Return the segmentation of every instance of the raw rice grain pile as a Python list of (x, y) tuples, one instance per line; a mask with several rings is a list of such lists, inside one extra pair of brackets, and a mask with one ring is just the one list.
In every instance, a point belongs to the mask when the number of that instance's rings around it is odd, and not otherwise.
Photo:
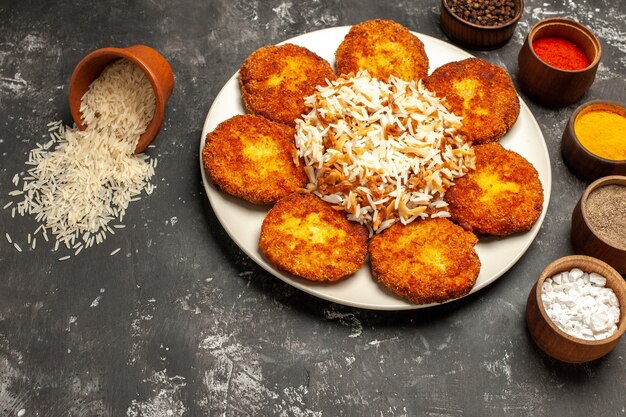
[[(32, 215), (40, 225), (33, 234), (41, 233), (47, 242), (51, 233), (55, 241), (55, 251), (61, 243), (77, 254), (84, 248), (100, 243), (117, 228), (122, 228), (122, 224), (110, 225), (113, 221), (121, 222), (129, 203), (137, 199), (142, 191), (151, 194), (155, 187), (148, 182), (154, 173), (156, 161), (143, 154), (135, 155), (134, 150), (139, 138), (151, 120), (155, 109), (155, 96), (151, 85), (143, 72), (129, 60), (118, 60), (107, 67), (93, 83), (81, 101), (81, 111), (87, 128), (83, 131), (54, 122), (49, 124), (50, 141), (31, 149), (27, 163), (29, 167), (20, 188), (8, 194), (22, 199), (13, 206), (10, 202), (4, 208), (12, 210), (12, 215)], [(20, 178), (17, 174), (13, 181), (14, 185), (19, 186)], [(30, 244), (34, 250), (36, 241)], [(63, 261), (70, 256), (58, 258)], [(30, 233), (27, 240), (32, 241)]]

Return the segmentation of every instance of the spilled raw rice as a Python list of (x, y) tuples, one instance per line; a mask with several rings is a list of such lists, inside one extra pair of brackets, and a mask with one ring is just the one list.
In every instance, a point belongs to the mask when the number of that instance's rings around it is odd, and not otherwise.
[[(150, 194), (155, 188), (149, 182), (154, 173), (155, 163), (145, 154), (134, 155), (134, 150), (140, 135), (144, 132), (154, 113), (155, 101), (153, 89), (144, 73), (130, 61), (119, 60), (107, 67), (91, 85), (81, 101), (81, 111), (87, 128), (83, 131), (55, 122), (48, 123), (49, 140), (31, 150), (26, 165), (30, 166), (22, 180), (22, 188), (9, 192), (9, 196), (24, 198), (13, 207), (21, 216), (30, 215), (41, 224), (32, 235), (40, 232), (47, 242), (49, 231), (55, 239), (54, 251), (58, 249), (60, 242), (77, 255), (84, 249), (104, 241), (110, 228), (107, 224), (113, 220), (121, 223), (130, 202), (138, 200), (138, 196), (143, 190)], [(16, 186), (20, 178), (17, 174), (12, 181)], [(70, 256), (63, 256), (58, 260), (66, 260)], [(36, 248), (33, 239), (31, 247)], [(28, 242), (32, 239), (29, 233)]]
[(296, 145), (299, 157), (304, 159), (310, 190), (326, 201), (346, 211), (349, 219), (367, 226), (371, 234), (386, 229), (399, 219), (405, 225), (420, 217), (448, 217), (447, 204), (442, 200), (446, 190), (460, 177), (474, 167), (475, 159), (473, 149), (458, 132), (462, 124), (461, 118), (449, 112), (435, 95), (424, 88), (421, 82), (407, 82), (392, 76), (387, 83), (371, 78), (365, 70), (350, 78), (340, 78), (326, 86), (319, 87), (316, 93), (304, 100), (311, 111), (296, 121)]

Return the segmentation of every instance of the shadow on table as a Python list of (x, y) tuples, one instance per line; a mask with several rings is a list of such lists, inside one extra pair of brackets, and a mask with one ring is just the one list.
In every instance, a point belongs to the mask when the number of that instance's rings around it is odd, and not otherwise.
[[(583, 388), (588, 386), (589, 382), (598, 378), (598, 375), (611, 368), (610, 361), (614, 361), (620, 359), (619, 353), (615, 351), (611, 352), (604, 356), (595, 360), (589, 362), (576, 364), (563, 362), (553, 358), (541, 350), (533, 340), (527, 328), (524, 334), (524, 342), (527, 344), (526, 349), (529, 353), (530, 365), (537, 369), (543, 369), (551, 378), (553, 383), (564, 384), (570, 389)], [(524, 326), (526, 325), (524, 317)]]

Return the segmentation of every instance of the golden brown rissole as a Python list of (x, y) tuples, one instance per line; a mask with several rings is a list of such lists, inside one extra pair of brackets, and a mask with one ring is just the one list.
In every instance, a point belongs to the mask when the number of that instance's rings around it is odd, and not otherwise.
[(543, 208), (543, 188), (536, 170), (533, 165), (520, 155), (504, 148), (498, 142), (474, 146), (477, 167), (465, 176), (456, 180), (455, 185), (447, 190), (444, 199), (449, 205), (449, 211), (453, 220), (465, 228), (479, 234), (502, 236), (529, 230), (537, 220)]
[(372, 273), (377, 280), (397, 295), (417, 304), (439, 303), (462, 296), (468, 293), (474, 285), (480, 270), (480, 261), (474, 249), (478, 239), (474, 234), (465, 230), (444, 218), (416, 220), (406, 226), (398, 222), (380, 234), (375, 236), (370, 240), (369, 249)]
[(271, 120), (293, 126), (295, 119), (300, 117), (306, 112), (304, 98), (314, 93), (317, 85), (326, 85), (326, 80), (334, 80), (336, 77), (329, 63), (311, 51), (303, 47), (291, 44), (263, 47), (255, 51), (244, 61), (239, 73), (243, 103), (249, 112), (262, 115)]
[(463, 117), (463, 126), (461, 130), (474, 144), (486, 143), (499, 140), (508, 132), (517, 120), (520, 109), (518, 97), (510, 75), (502, 68), (479, 58), (470, 58), (460, 61), (450, 62), (434, 70), (432, 74), (425, 79), (425, 86), (440, 97), (445, 97), (444, 105), (455, 114)]
[(422, 79), (428, 75), (429, 62), (422, 42), (405, 27), (391, 20), (376, 19), (363, 22), (353, 26), (340, 45), (335, 53), (337, 74), (346, 74), (355, 73), (362, 69), (366, 69), (371, 76), (385, 81), (392, 75), (407, 81)]
[(223, 122), (213, 131), (208, 134), (202, 154), (203, 165), (211, 180), (220, 188), (230, 194), (244, 199), (256, 204), (273, 204), (281, 198), (305, 186), (308, 181), (301, 163), (297, 166), (294, 162), (295, 148), (293, 140), (295, 128), (271, 121), (259, 115), (237, 115)]
[(279, 201), (267, 214), (262, 224), (259, 245), (261, 251), (269, 261), (282, 270), (313, 281), (336, 281), (353, 273), (362, 267), (366, 259), (368, 234), (367, 229), (363, 226), (347, 220), (345, 213), (336, 210), (329, 204), (312, 194), (304, 193), (295, 193)]

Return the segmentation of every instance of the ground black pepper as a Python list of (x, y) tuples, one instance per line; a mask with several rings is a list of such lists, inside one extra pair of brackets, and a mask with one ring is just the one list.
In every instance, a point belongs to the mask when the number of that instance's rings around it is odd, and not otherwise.
[(506, 23), (513, 19), (516, 13), (516, 7), (514, 1), (498, 0), (446, 0), (448, 6), (453, 13), (464, 20), (472, 23), (484, 26), (492, 26), (501, 25)]
[(610, 244), (620, 249), (626, 250), (626, 186), (615, 184), (612, 184), (603, 186), (592, 191), (586, 200), (587, 216), (591, 229)]

